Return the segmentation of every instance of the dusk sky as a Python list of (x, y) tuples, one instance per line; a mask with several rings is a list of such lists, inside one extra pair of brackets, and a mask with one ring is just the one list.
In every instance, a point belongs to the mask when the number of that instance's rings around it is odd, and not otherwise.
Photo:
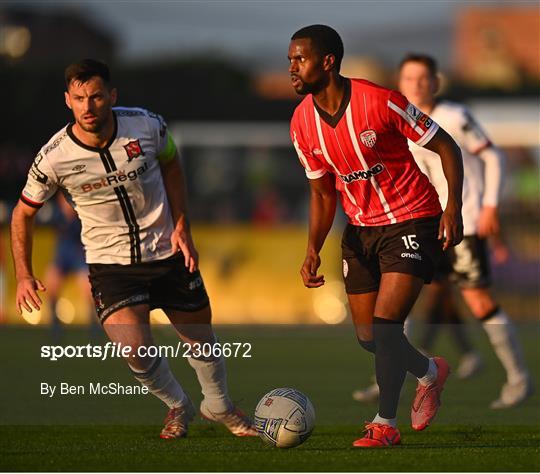
[(158, 1), (151, 2), (103, 1), (81, 0), (74, 2), (48, 2), (9, 1), (3, 3), (29, 6), (37, 10), (70, 9), (83, 13), (96, 24), (113, 33), (118, 42), (121, 59), (128, 61), (146, 61), (165, 56), (193, 54), (209, 51), (219, 52), (243, 62), (252, 63), (255, 68), (275, 68), (286, 62), (287, 47), (291, 33), (303, 26), (315, 23), (329, 24), (338, 30), (344, 39), (346, 52), (376, 57), (385, 62), (395, 61), (404, 51), (423, 49), (439, 57), (442, 67), (451, 59), (452, 28), (457, 10), (472, 5), (514, 5), (519, 2), (501, 1), (336, 1), (332, 2), (310, 1)]

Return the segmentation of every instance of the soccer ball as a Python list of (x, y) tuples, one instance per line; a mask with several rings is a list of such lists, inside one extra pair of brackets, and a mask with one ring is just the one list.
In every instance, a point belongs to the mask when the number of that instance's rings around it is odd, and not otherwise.
[(315, 416), (314, 409), (308, 397), (299, 391), (291, 388), (277, 388), (264, 395), (256, 407), (254, 420), (257, 431), (262, 440), (266, 443), (279, 448), (289, 448), (297, 446), (304, 442), (311, 434), (314, 428)]

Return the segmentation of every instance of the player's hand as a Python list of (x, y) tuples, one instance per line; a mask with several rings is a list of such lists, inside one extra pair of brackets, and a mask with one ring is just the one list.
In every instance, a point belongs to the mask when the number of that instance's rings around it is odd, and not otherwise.
[(460, 207), (447, 206), (441, 217), (439, 228), (438, 239), (443, 241), (443, 250), (445, 250), (460, 243), (463, 238), (463, 225)]
[(484, 206), (481, 211), (479, 218), (478, 225), (478, 237), (485, 238), (491, 236), (498, 235), (500, 231), (500, 223), (497, 208), (489, 206)]
[(320, 258), (318, 254), (312, 254), (308, 253), (305, 259), (301, 269), (300, 273), (302, 277), (304, 285), (309, 288), (317, 288), (325, 284), (324, 275), (318, 275), (317, 271), (320, 266), (321, 262)]
[(171, 235), (171, 240), (172, 248), (174, 253), (181, 251), (184, 256), (184, 263), (191, 273), (198, 269), (199, 256), (194, 244), (190, 230), (176, 228)]
[(38, 311), (43, 303), (37, 292), (46, 290), (45, 286), (43, 285), (41, 281), (32, 277), (26, 277), (19, 280), (17, 284), (16, 297), (16, 306), (19, 313), (22, 314), (23, 309), (31, 313), (33, 308)]

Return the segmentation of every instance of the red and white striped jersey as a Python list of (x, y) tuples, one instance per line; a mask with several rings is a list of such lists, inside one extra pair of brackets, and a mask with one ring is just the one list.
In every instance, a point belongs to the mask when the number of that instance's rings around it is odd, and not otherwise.
[(362, 226), (377, 226), (391, 224), (417, 218), (438, 215), (441, 211), (437, 193), (427, 177), (421, 172), (408, 148), (407, 138), (421, 146), (427, 144), (435, 134), (439, 127), (431, 118), (417, 109), (400, 93), (363, 80), (347, 79), (344, 99), (337, 113), (332, 117), (314, 103), (313, 95), (308, 95), (295, 110), (291, 123), (291, 139), (309, 179), (318, 179), (326, 173), (334, 174), (342, 205), (350, 224)]

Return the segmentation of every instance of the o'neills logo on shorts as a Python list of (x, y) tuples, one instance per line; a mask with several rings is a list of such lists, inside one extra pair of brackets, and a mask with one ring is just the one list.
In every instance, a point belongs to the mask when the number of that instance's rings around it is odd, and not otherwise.
[(117, 171), (113, 174), (107, 176), (96, 182), (83, 184), (81, 188), (83, 192), (87, 192), (105, 187), (117, 185), (127, 181), (133, 181), (137, 179), (144, 173), (148, 170), (148, 162), (145, 162), (143, 166), (141, 166), (134, 170), (132, 170), (127, 173), (122, 170)]
[(402, 258), (410, 258), (418, 260), (422, 260), (422, 256), (418, 253), (403, 252), (401, 255)]
[(383, 171), (384, 167), (382, 164), (378, 163), (368, 170), (367, 171), (361, 170), (355, 171), (350, 173), (346, 175), (339, 175), (339, 178), (344, 182), (348, 184), (354, 181), (361, 180), (367, 180)]

